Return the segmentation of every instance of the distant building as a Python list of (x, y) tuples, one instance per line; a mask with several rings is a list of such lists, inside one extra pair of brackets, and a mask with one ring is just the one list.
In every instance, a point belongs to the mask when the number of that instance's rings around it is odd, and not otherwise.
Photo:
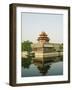
[(48, 36), (45, 32), (41, 32), (39, 35), (38, 39), (37, 40), (38, 42), (37, 43), (33, 43), (32, 46), (32, 52), (36, 55), (34, 56), (39, 58), (40, 57), (50, 57), (63, 55), (63, 44), (55, 43), (49, 43), (50, 38)]

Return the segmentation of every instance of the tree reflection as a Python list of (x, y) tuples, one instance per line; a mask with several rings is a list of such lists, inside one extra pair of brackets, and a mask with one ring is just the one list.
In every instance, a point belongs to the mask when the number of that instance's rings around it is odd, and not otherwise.
[(30, 68), (29, 67), (31, 64), (32, 58), (30, 57), (26, 58), (22, 58), (22, 67), (26, 68)]

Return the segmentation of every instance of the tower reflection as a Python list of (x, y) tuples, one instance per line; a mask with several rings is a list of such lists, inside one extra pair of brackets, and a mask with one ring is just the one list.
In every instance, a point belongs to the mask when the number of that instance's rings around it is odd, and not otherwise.
[[(33, 58), (33, 57), (22, 58), (22, 61), (21, 61), (22, 62), (21, 65), (22, 65), (22, 76), (46, 76), (47, 75), (48, 76), (48, 75), (58, 74), (59, 75), (58, 73), (60, 72), (62, 72), (63, 69), (60, 70), (59, 68), (61, 67), (58, 66), (59, 64), (58, 64), (60, 61), (63, 62), (63, 57), (53, 57), (53, 58)], [(56, 65), (57, 65), (56, 68), (54, 67), (54, 63), (57, 63)], [(54, 68), (53, 71), (51, 71), (52, 66)], [(57, 71), (57, 67), (59, 71)], [(60, 66), (62, 66), (62, 64)], [(51, 72), (50, 71), (51, 71)], [(57, 72), (57, 73), (56, 72)], [(61, 74), (62, 74), (62, 73)]]
[[(35, 58), (33, 59), (33, 64), (35, 64), (37, 67), (42, 76), (45, 76), (48, 73), (48, 70), (51, 68), (51, 65), (56, 62), (61, 61), (62, 60), (62, 57), (53, 57), (53, 58), (39, 58), (39, 59), (37, 58), (37, 59)], [(40, 60), (41, 59), (41, 60)]]

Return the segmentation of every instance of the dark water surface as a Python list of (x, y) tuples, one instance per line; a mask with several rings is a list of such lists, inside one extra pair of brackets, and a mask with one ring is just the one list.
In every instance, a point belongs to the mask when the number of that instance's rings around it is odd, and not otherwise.
[(27, 57), (29, 58), (22, 58), (22, 62), (21, 75), (22, 77), (26, 77), (37, 76), (45, 76), (58, 75), (63, 75), (63, 58), (61, 57), (47, 58), (43, 58), (39, 60), (40, 59), (34, 59), (31, 57)]

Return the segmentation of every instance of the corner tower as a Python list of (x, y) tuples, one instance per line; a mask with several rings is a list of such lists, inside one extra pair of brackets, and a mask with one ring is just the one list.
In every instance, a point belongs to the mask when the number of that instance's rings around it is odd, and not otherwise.
[(48, 36), (45, 32), (41, 32), (39, 35), (38, 39), (37, 39), (40, 44), (46, 44), (44, 43), (49, 42), (49, 40), (50, 40)]

